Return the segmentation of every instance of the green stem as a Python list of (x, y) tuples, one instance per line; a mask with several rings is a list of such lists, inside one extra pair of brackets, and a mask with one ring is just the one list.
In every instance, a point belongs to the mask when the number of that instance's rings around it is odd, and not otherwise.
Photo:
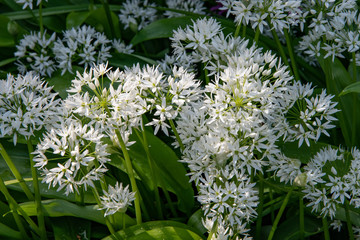
[(214, 235), (217, 230), (217, 224), (218, 226), (217, 219), (214, 223), (212, 228), (208, 236), (207, 240), (211, 240), (213, 235)]
[(274, 222), (268, 237), (268, 240), (271, 240), (273, 237), (276, 230), (278, 224), (282, 215), (289, 200), (292, 192), (294, 188), (293, 186), (287, 194), (282, 205), (281, 206), (277, 215)]
[[(273, 224), (275, 216), (274, 215), (274, 208), (273, 204), (270, 205), (271, 215), (271, 221)], [(270, 203), (272, 200), (273, 202), (273, 191), (271, 187), (269, 190)]]
[(129, 154), (126, 148), (126, 146), (118, 129), (117, 128), (116, 133), (117, 137), (124, 156), (126, 168), (130, 181), (133, 193), (134, 191), (135, 193), (135, 202), (134, 200), (136, 218), (137, 224), (141, 224), (142, 222), (141, 212), (140, 201), (141, 196), (137, 187), (136, 180), (134, 175), (134, 171), (132, 165)]
[(305, 235), (304, 218), (304, 204), (303, 199), (301, 196), (299, 199), (299, 213), (300, 217), (299, 221), (300, 221), (299, 225), (300, 227), (300, 240), (304, 240)]
[(258, 43), (259, 38), (260, 34), (260, 31), (259, 26), (258, 26), (255, 33), (254, 41), (257, 45)]
[(246, 28), (247, 28), (245, 24), (244, 24), (242, 32), (242, 38), (245, 38), (246, 36)]
[(107, 0), (101, 0), (101, 2), (104, 8), (109, 25), (111, 34), (110, 38), (111, 37), (113, 40), (116, 36), (115, 31), (115, 28), (112, 20), (110, 8)]
[(18, 181), (21, 187), (29, 200), (34, 200), (34, 197), (29, 188), (26, 184), (20, 173), (17, 169), (15, 165), (10, 158), (2, 144), (0, 142), (0, 153), (3, 158), (13, 174)]
[(40, 1), (39, 8), (39, 24), (41, 36), (43, 35), (44, 31), (43, 23), (42, 8), (42, 1)]
[(159, 219), (163, 219), (163, 216), (161, 203), (158, 186), (158, 181), (157, 181), (155, 164), (152, 158), (149, 150), (149, 146), (147, 140), (146, 134), (144, 126), (142, 126), (142, 134), (143, 146), (146, 153), (148, 162), (150, 167), (150, 174), (154, 185), (155, 197), (156, 204), (157, 208), (157, 211)]
[[(355, 146), (356, 144), (356, 139), (357, 133), (356, 135), (357, 125), (357, 117), (356, 119), (357, 114), (358, 106), (355, 104), (353, 104), (353, 108), (352, 127), (352, 133), (351, 140), (352, 146)], [(352, 52), (352, 56), (353, 62), (352, 60), (353, 72), (353, 81), (354, 83), (357, 82), (357, 76), (356, 61), (356, 57), (355, 52)], [(353, 101), (354, 103), (357, 101), (357, 94), (353, 93), (352, 92), (353, 97)]]
[(300, 79), (300, 78), (297, 67), (292, 46), (291, 40), (289, 36), (288, 30), (286, 29), (284, 29), (284, 33), (286, 40), (286, 42), (289, 54), (291, 61), (292, 68), (295, 78), (296, 81), (299, 81)]
[(44, 214), (42, 205), (41, 200), (41, 196), (40, 191), (39, 182), (37, 174), (37, 170), (34, 166), (33, 156), (32, 152), (34, 152), (33, 146), (31, 142), (31, 139), (28, 139), (27, 142), (28, 151), (29, 155), (31, 170), (33, 180), (33, 184), (35, 197), (36, 208), (37, 214), (38, 224), (40, 232), (40, 238), (43, 240), (47, 239), (45, 223)]
[[(110, 221), (109, 220), (108, 216), (106, 217), (105, 218), (105, 223), (110, 233), (115, 236), (116, 234), (116, 233)], [(99, 207), (102, 207), (102, 204), (100, 199), (99, 194), (96, 188), (92, 188), (92, 191), (96, 201)], [(105, 215), (105, 211), (103, 210), (101, 210), (102, 214)]]
[(286, 56), (285, 52), (277, 34), (271, 23), (270, 19), (268, 19), (268, 21), (269, 25), (272, 30), (271, 29), (272, 34), (277, 46), (280, 53), (282, 59), (285, 64), (285, 65), (289, 66), (290, 70), (291, 69), (289, 65), (289, 63)]
[(17, 206), (8, 198), (10, 194), (7, 189), (4, 182), (0, 176), (0, 190), (5, 196), (5, 197), (8, 202), (10, 208), (14, 218), (17, 226), (21, 234), (23, 239), (30, 239), (26, 232), (26, 231), (23, 225), (20, 217), (17, 211)]
[(348, 232), (349, 236), (349, 240), (354, 240), (354, 235), (352, 227), (352, 222), (350, 216), (349, 201), (347, 200), (345, 200), (345, 210), (347, 225)]
[(238, 24), (235, 31), (234, 38), (238, 37), (239, 35), (240, 30), (241, 28), (241, 24)]
[(181, 151), (183, 151), (185, 148), (177, 131), (174, 123), (172, 119), (170, 119), (169, 122), (173, 131), (180, 146)]
[(323, 227), (324, 235), (324, 240), (330, 240), (330, 236), (329, 232), (328, 225), (327, 217), (325, 216), (323, 217), (322, 218)]
[(0, 191), (4, 194), (7, 201), (8, 201), (9, 205), (11, 204), (13, 207), (15, 212), (19, 212), (24, 218), (28, 223), (32, 229), (33, 229), (36, 234), (40, 235), (40, 231), (38, 227), (26, 213), (17, 203), (10, 194), (7, 189), (4, 182), (0, 176)]
[(258, 208), (258, 217), (256, 223), (256, 238), (254, 239), (260, 239), (261, 237), (262, 218), (263, 211), (263, 207), (264, 201), (263, 203), (264, 195), (264, 183), (262, 179), (260, 179), (259, 182), (259, 196), (260, 202)]
[(207, 86), (208, 85), (210, 81), (208, 74), (209, 74), (208, 71), (208, 70), (205, 66), (204, 64), (203, 66), (205, 78), (205, 82)]

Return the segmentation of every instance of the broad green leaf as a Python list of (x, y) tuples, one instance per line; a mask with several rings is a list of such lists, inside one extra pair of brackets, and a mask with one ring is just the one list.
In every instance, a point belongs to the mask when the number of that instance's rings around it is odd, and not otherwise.
[[(44, 215), (50, 217), (57, 217), (70, 216), (85, 219), (103, 224), (105, 224), (105, 219), (103, 213), (99, 210), (97, 205), (92, 205), (80, 206), (69, 202), (65, 200), (57, 199), (47, 200), (42, 201), (42, 205), (44, 209)], [(25, 202), (20, 205), (25, 212), (30, 216), (35, 216), (37, 215), (35, 202)], [(122, 220), (123, 222), (122, 214), (118, 213), (113, 215), (117, 225), (122, 226)], [(135, 224), (135, 220), (127, 215), (125, 215), (126, 226), (131, 226)]]
[(84, 70), (84, 68), (75, 66), (73, 66), (73, 70), (72, 68), (73, 73), (67, 72), (63, 75), (61, 75), (61, 70), (57, 70), (53, 75), (52, 77), (46, 79), (46, 80), (50, 86), (53, 86), (53, 89), (57, 92), (58, 92), (61, 98), (66, 98), (68, 94), (67, 90), (71, 85), (72, 80), (75, 78), (76, 74), (77, 70), (78, 71), (82, 74)]
[[(179, 209), (184, 212), (190, 214), (194, 204), (194, 193), (188, 177), (187, 178), (185, 168), (182, 164), (178, 162), (179, 159), (173, 150), (151, 132), (145, 131), (151, 157), (156, 164), (157, 167), (156, 172), (157, 177), (162, 179), (167, 190), (176, 194), (179, 201)], [(130, 139), (137, 142), (131, 146), (129, 153), (133, 160), (134, 165), (139, 165), (136, 169), (139, 175), (145, 177), (146, 179), (145, 183), (149, 185), (150, 188), (153, 188), (153, 183), (150, 174), (148, 161), (146, 154), (140, 141), (134, 133)]]
[[(360, 225), (360, 210), (358, 209), (351, 209), (350, 207), (349, 216), (350, 214), (350, 219), (352, 224), (359, 227)], [(341, 220), (342, 221), (347, 222), (345, 208), (343, 207), (338, 207), (336, 210), (335, 215), (335, 219)]]
[(45, 27), (55, 32), (60, 33), (65, 29), (65, 20), (63, 16), (53, 15), (55, 16), (49, 16), (43, 17), (43, 23)]
[(14, 38), (8, 31), (8, 24), (10, 20), (8, 17), (0, 15), (0, 47), (6, 47), (13, 46), (15, 45)]
[(196, 211), (196, 212), (192, 214), (187, 223), (187, 225), (197, 230), (197, 232), (204, 234), (208, 231), (207, 230), (202, 223), (202, 219), (204, 216), (204, 212), (200, 209)]
[(72, 217), (58, 217), (54, 218), (51, 218), (50, 220), (52, 227), (54, 235), (55, 240), (64, 240), (85, 239), (91, 239), (91, 222), (83, 219), (80, 220), (80, 219)]
[(66, 20), (66, 29), (76, 28), (77, 27), (84, 23), (89, 16), (90, 16), (90, 12), (86, 11), (88, 12), (72, 12), (67, 15)]
[(13, 229), (2, 223), (0, 223), (0, 238), (3, 239), (13, 240), (18, 239), (22, 239), (21, 233)]
[[(118, 239), (135, 240), (156, 240), (161, 239), (184, 240), (195, 240), (203, 239), (200, 234), (195, 233), (193, 229), (186, 225), (185, 224), (173, 221), (153, 221), (147, 222), (142, 224), (133, 226), (117, 232), (116, 235)], [(113, 236), (109, 236), (102, 239), (103, 240), (113, 240)]]
[(114, 27), (114, 32), (115, 36), (112, 36), (112, 31), (110, 27), (110, 25), (107, 18), (106, 12), (103, 7), (102, 7), (90, 12), (90, 16), (87, 18), (85, 22), (90, 25), (94, 26), (97, 30), (98, 31), (104, 32), (107, 37), (111, 39), (117, 38), (121, 38), (119, 23), (118, 16), (114, 13), (112, 11), (110, 12), (112, 20)]
[(15, 58), (10, 58), (8, 59), (7, 59), (0, 61), (0, 67), (1, 67), (10, 63), (12, 63), (17, 59)]
[(346, 87), (350, 85), (353, 81), (350, 75), (341, 62), (336, 57), (334, 62), (329, 58), (325, 59), (319, 56), (318, 60), (325, 74), (326, 78), (327, 92), (336, 96), (331, 100), (340, 102), (339, 103), (338, 107), (341, 111), (337, 113), (337, 117), (338, 117), (343, 136), (348, 147), (358, 145), (360, 144), (360, 138), (357, 136), (360, 136), (360, 110), (359, 112), (360, 104), (359, 100), (356, 96), (352, 95), (342, 96), (340, 99), (338, 96), (342, 91)]
[(127, 54), (121, 53), (123, 54), (117, 53), (113, 53), (111, 59), (109, 59), (109, 63), (113, 66), (118, 67), (123, 69), (126, 67), (130, 67), (139, 63), (141, 65), (150, 64), (152, 65), (156, 65), (156, 62), (153, 60), (139, 55), (131, 54)]
[(339, 96), (341, 96), (345, 95), (349, 93), (360, 93), (360, 82), (355, 82), (357, 83), (353, 83), (349, 85), (343, 89)]
[(189, 24), (192, 24), (192, 20), (196, 19), (196, 17), (192, 17), (187, 16), (183, 17), (174, 18), (166, 19), (161, 19), (154, 22), (150, 24), (137, 33), (133, 38), (130, 43), (134, 45), (135, 45), (148, 40), (162, 38), (168, 38), (172, 36), (173, 35), (173, 31), (179, 28), (180, 27), (184, 27)]
[[(278, 226), (274, 235), (273, 239), (290, 240), (295, 240), (299, 239), (300, 232), (299, 221), (299, 216), (300, 215), (296, 214), (287, 219)], [(322, 222), (318, 219), (316, 219), (305, 216), (304, 219), (304, 231), (305, 237), (313, 235), (321, 232)]]
[[(63, 14), (69, 13), (75, 11), (85, 11), (89, 10), (89, 4), (78, 4), (76, 5), (57, 6), (55, 7), (44, 8), (42, 14), (43, 16), (47, 16)], [(25, 10), (18, 11), (6, 13), (5, 13), (0, 14), (7, 17), (11, 20), (13, 20), (30, 19), (34, 17), (34, 16), (38, 18), (39, 16), (39, 10), (35, 8), (32, 12)], [(122, 8), (121, 7), (120, 5), (110, 5), (110, 10), (113, 11), (118, 11)], [(94, 8), (100, 8), (103, 6), (100, 4), (96, 4), (95, 3)]]

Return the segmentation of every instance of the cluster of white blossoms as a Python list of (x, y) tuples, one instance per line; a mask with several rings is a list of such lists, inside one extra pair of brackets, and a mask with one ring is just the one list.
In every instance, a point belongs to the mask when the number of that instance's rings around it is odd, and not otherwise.
[(120, 40), (114, 39), (112, 42), (112, 47), (119, 53), (121, 53), (130, 54), (134, 52), (133, 48), (132, 50), (133, 45), (131, 44), (127, 45), (125, 42)]
[[(204, 1), (200, 0), (166, 0), (166, 4), (168, 8), (172, 9), (181, 10), (194, 13), (201, 14), (205, 14), (205, 12)], [(177, 12), (169, 11), (165, 11), (164, 15), (170, 18), (183, 16), (183, 14)]]
[[(20, 4), (21, 6), (22, 4), (23, 9), (27, 8), (28, 7), (31, 9), (33, 9), (34, 0), (16, 0), (16, 3)], [(40, 4), (41, 3), (45, 1), (46, 2), (49, 0), (36, 0), (36, 5), (39, 6)]]
[(298, 25), (302, 20), (301, 10), (300, 8), (301, 0), (293, 0), (289, 1), (285, 0), (280, 0), (276, 1), (270, 0), (255, 0), (245, 1), (239, 0), (235, 1), (229, 0), (219, 0), (218, 2), (222, 4), (221, 10), (227, 10), (227, 16), (231, 15), (229, 14), (235, 15), (235, 22), (239, 25), (246, 25), (250, 24), (255, 31), (258, 27), (262, 34), (265, 27), (269, 27), (278, 31), (282, 33), (284, 29), (288, 29), (292, 26)]
[(23, 37), (18, 45), (15, 54), (17, 61), (18, 70), (23, 74), (28, 71), (34, 71), (42, 76), (51, 76), (52, 73), (60, 68), (63, 75), (66, 71), (71, 72), (74, 64), (81, 66), (90, 67), (94, 62), (99, 63), (106, 62), (111, 57), (110, 50), (112, 46), (119, 52), (131, 53), (131, 47), (126, 46), (124, 43), (114, 40), (113, 45), (111, 42), (103, 33), (96, 32), (95, 29), (89, 26), (81, 26), (83, 27), (73, 28), (63, 32), (63, 38), (58, 37), (56, 41), (54, 32), (49, 38), (46, 33), (42, 34), (40, 32), (36, 33), (32, 33)]
[[(58, 186), (58, 191), (64, 188), (66, 195), (75, 191), (79, 194), (79, 188), (83, 187), (86, 192), (88, 186), (95, 188), (94, 181), (99, 180), (103, 174), (107, 170), (105, 163), (111, 160), (107, 157), (110, 155), (107, 151), (107, 145), (102, 142), (104, 135), (90, 126), (81, 123), (81, 121), (74, 119), (66, 119), (61, 122), (58, 128), (54, 127), (45, 133), (43, 137), (38, 144), (36, 150), (33, 152), (34, 156), (35, 165), (44, 177), (42, 181), (53, 187)], [(48, 153), (51, 153), (50, 158)]]
[[(183, 156), (182, 162), (188, 163), (190, 180), (195, 182), (199, 190), (199, 200), (203, 205), (207, 225), (213, 218), (213, 223), (217, 223), (220, 229), (226, 230), (228, 238), (238, 233), (247, 235), (246, 223), (257, 214), (252, 208), (256, 205), (257, 200), (255, 186), (248, 183), (248, 176), (257, 172), (263, 172), (263, 167), (271, 164), (270, 168), (281, 177), (285, 174), (290, 174), (281, 180), (292, 182), (301, 173), (298, 169), (301, 163), (293, 161), (282, 154), (276, 143), (281, 140), (286, 141), (297, 141), (300, 147), (304, 142), (309, 146), (312, 141), (317, 141), (321, 134), (328, 135), (327, 130), (336, 127), (330, 123), (335, 120), (336, 104), (330, 100), (334, 97), (324, 91), (320, 94), (314, 94), (311, 84), (303, 85), (299, 82), (295, 82), (283, 64), (273, 55), (269, 52), (264, 53), (254, 46), (248, 47), (247, 42), (238, 38), (224, 37), (237, 50), (225, 51), (217, 51), (221, 46), (214, 47), (212, 40), (221, 35), (220, 30), (221, 26), (213, 19), (202, 19), (195, 22), (185, 30), (178, 29), (172, 37), (175, 56), (188, 55), (197, 61), (199, 56), (196, 51), (207, 53), (202, 55), (209, 56), (211, 51), (219, 59), (226, 58), (221, 68), (212, 69), (215, 80), (205, 86), (203, 98), (196, 102), (190, 103), (189, 107), (180, 112), (180, 117), (177, 122), (177, 129), (184, 147), (182, 150)], [(231, 196), (230, 186), (246, 193), (242, 200), (244, 204), (233, 204), (235, 200)], [(296, 166), (286, 170), (278, 168), (292, 164)], [(213, 59), (199, 59), (206, 65)], [(246, 204), (249, 209), (241, 209)], [(206, 198), (211, 195), (218, 197)], [(216, 236), (221, 236), (219, 231)], [(283, 160), (279, 163), (281, 156)]]
[(304, 166), (303, 170), (306, 175), (306, 184), (303, 191), (305, 194), (304, 198), (308, 200), (309, 202), (308, 206), (312, 207), (312, 210), (318, 212), (323, 216), (328, 216), (332, 219), (335, 215), (336, 209), (338, 205), (350, 204), (356, 208), (360, 208), (360, 187), (359, 183), (360, 177), (360, 151), (354, 147), (350, 152), (346, 152), (342, 149), (332, 149), (330, 146), (322, 149), (310, 160), (308, 164)]
[(149, 24), (153, 22), (157, 19), (157, 11), (152, 7), (156, 7), (157, 6), (153, 3), (149, 3), (149, 1), (147, 0), (142, 1), (138, 0), (126, 0), (122, 5), (123, 8), (120, 11), (119, 18), (121, 23), (124, 24), (124, 29), (130, 28), (138, 31), (142, 29)]
[(62, 39), (58, 39), (54, 44), (53, 51), (56, 59), (63, 74), (67, 71), (72, 72), (72, 68), (73, 62), (86, 68), (91, 66), (94, 62), (98, 64), (105, 62), (112, 56), (109, 52), (111, 47), (110, 43), (111, 41), (102, 33), (98, 32), (93, 28), (89, 26), (81, 26), (83, 27), (74, 28), (67, 30), (63, 32), (64, 37)]
[(308, 55), (316, 57), (320, 56), (322, 50), (325, 52), (325, 58), (331, 57), (333, 61), (335, 57), (344, 57), (343, 52), (357, 52), (360, 46), (359, 35), (360, 34), (359, 27), (360, 21), (355, 0), (348, 0), (330, 1), (322, 0), (320, 1), (303, 1), (302, 6), (303, 16), (310, 21), (307, 27), (308, 31), (299, 43), (300, 49), (304, 51)]
[(38, 33), (33, 32), (28, 35), (25, 35), (23, 39), (21, 39), (19, 44), (16, 46), (17, 50), (14, 55), (17, 59), (16, 63), (14, 63), (18, 66), (18, 70), (22, 75), (29, 71), (33, 71), (42, 76), (48, 75), (49, 77), (56, 69), (55, 60), (51, 53), (52, 53), (52, 49), (56, 36), (54, 32), (51, 36), (47, 36), (45, 31), (42, 35), (39, 31)]
[(99, 210), (106, 209), (104, 216), (115, 214), (116, 212), (125, 213), (127, 209), (135, 199), (135, 194), (134, 192), (130, 192), (128, 188), (130, 186), (123, 187), (122, 183), (120, 183), (116, 182), (115, 187), (114, 187), (110, 185), (109, 184), (108, 191), (104, 191), (104, 195), (100, 197), (102, 206)]
[(46, 83), (40, 80), (38, 76), (36, 76), (31, 73), (27, 73), (25, 76), (19, 75), (15, 77), (9, 73), (6, 80), (0, 80), (0, 137), (13, 137), (14, 146), (17, 143), (18, 135), (28, 139), (36, 133), (51, 123), (52, 116), (56, 114), (59, 102), (56, 98), (57, 94), (52, 92), (52, 87), (48, 87)]

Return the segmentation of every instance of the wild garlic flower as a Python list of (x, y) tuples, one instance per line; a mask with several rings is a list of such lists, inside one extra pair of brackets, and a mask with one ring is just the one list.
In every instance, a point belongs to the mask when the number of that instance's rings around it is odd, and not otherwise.
[(246, 1), (218, 0), (223, 6), (220, 10), (227, 10), (227, 16), (231, 15), (229, 14), (235, 15), (235, 22), (239, 25), (241, 24), (246, 25), (250, 24), (255, 31), (258, 27), (262, 34), (264, 29), (267, 26), (273, 29), (273, 28), (282, 33), (284, 29), (289, 29), (289, 27), (295, 25), (299, 24), (301, 13), (300, 6), (301, 0), (294, 0), (290, 1), (280, 0), (276, 1), (268, 0), (254, 0)]
[(138, 0), (128, 0), (122, 4), (122, 8), (123, 7), (120, 11), (119, 17), (120, 21), (124, 26), (125, 29), (129, 28), (133, 30), (134, 31), (138, 31), (142, 29), (146, 26), (153, 22), (157, 19), (157, 14), (156, 16), (157, 11), (152, 7), (156, 7), (157, 6), (153, 3), (149, 3), (149, 1), (147, 0), (142, 1)]
[(269, 163), (270, 167), (268, 170), (270, 172), (274, 172), (274, 176), (279, 177), (281, 183), (282, 182), (293, 184), (294, 180), (302, 174), (301, 169), (301, 161), (298, 159), (294, 158), (290, 158), (281, 153), (275, 157), (270, 159)]
[(57, 94), (52, 92), (52, 87), (48, 87), (46, 82), (40, 80), (38, 76), (30, 72), (23, 76), (19, 75), (15, 77), (10, 74), (9, 73), (6, 80), (0, 80), (0, 137), (4, 137), (8, 136), (13, 138), (14, 145), (16, 144), (19, 135), (28, 139), (47, 125), (51, 124), (50, 119), (52, 115), (56, 114), (58, 106), (60, 100), (56, 99)]
[(58, 63), (58, 68), (62, 69), (62, 74), (68, 71), (72, 73), (73, 64), (77, 64), (86, 68), (92, 66), (93, 62), (98, 64), (106, 62), (111, 56), (109, 52), (111, 48), (110, 41), (103, 33), (97, 32), (96, 33), (95, 29), (89, 26), (81, 26), (83, 27), (74, 28), (64, 31), (63, 34), (64, 35), (63, 39), (58, 39), (55, 43), (53, 49), (57, 63)]
[(120, 40), (115, 39), (112, 41), (112, 45), (115, 50), (119, 53), (121, 53), (130, 54), (134, 52), (135, 51), (131, 48), (133, 47), (132, 44), (126, 45), (125, 42), (124, 42)]
[[(185, 11), (200, 14), (205, 14), (205, 12), (204, 1), (200, 0), (166, 0), (166, 4), (168, 8), (173, 9)], [(171, 11), (165, 11), (164, 15), (170, 18), (183, 16), (183, 14)]]
[(104, 191), (104, 195), (100, 197), (102, 206), (102, 207), (98, 209), (101, 210), (106, 209), (104, 216), (112, 215), (116, 213), (116, 212), (125, 213), (127, 209), (135, 199), (135, 192), (130, 192), (128, 184), (126, 187), (123, 187), (122, 183), (119, 184), (117, 181), (114, 187), (110, 185), (109, 184), (108, 191)]
[(245, 50), (249, 42), (238, 38), (234, 38), (230, 36), (225, 37), (221, 30), (221, 24), (212, 18), (207, 19), (203, 18), (192, 22), (194, 23), (185, 29), (180, 28), (174, 32), (173, 36), (171, 37), (174, 57), (175, 57), (177, 61), (186, 62), (192, 65), (199, 63), (204, 63), (205, 67), (210, 71), (210, 75), (216, 74), (227, 67), (228, 57), (230, 55), (238, 55)]
[(342, 227), (342, 224), (341, 220), (333, 220), (330, 224), (330, 228), (331, 226), (333, 230), (339, 232), (340, 232)]
[(350, 152), (346, 152), (342, 149), (332, 149), (331, 147), (327, 147), (320, 150), (309, 162), (304, 168), (304, 172), (306, 173), (306, 184), (303, 193), (305, 194), (304, 198), (309, 202), (307, 206), (312, 207), (312, 210), (318, 212), (323, 216), (328, 216), (332, 219), (335, 215), (335, 212), (338, 205), (343, 205), (347, 201), (356, 208), (360, 208), (360, 187), (359, 182), (360, 176), (359, 172), (360, 166), (360, 151), (354, 147)]
[[(23, 9), (27, 8), (28, 6), (31, 9), (33, 9), (34, 0), (16, 0), (16, 3), (23, 5)], [(36, 3), (37, 6), (41, 5), (39, 4), (45, 1), (46, 2), (49, 0), (37, 0)]]
[(49, 184), (49, 188), (58, 186), (58, 191), (65, 189), (65, 195), (75, 192), (79, 193), (79, 188), (84, 188), (85, 191), (89, 187), (95, 187), (94, 182), (100, 179), (103, 173), (107, 171), (105, 163), (110, 161), (108, 152), (106, 151), (107, 145), (102, 142), (104, 135), (92, 127), (77, 120), (65, 121), (58, 128), (53, 128), (45, 134), (33, 153), (34, 157), (35, 165), (43, 176), (42, 182)]
[(38, 33), (33, 32), (28, 35), (25, 35), (20, 41), (19, 45), (16, 46), (17, 50), (14, 54), (17, 59), (16, 63), (14, 63), (18, 66), (18, 70), (22, 75), (29, 71), (33, 71), (43, 76), (50, 76), (57, 69), (55, 65), (55, 60), (52, 52), (52, 48), (54, 44), (55, 40), (55, 32), (50, 36), (48, 36), (45, 31), (42, 35), (39, 31)]
[[(255, 189), (255, 183), (251, 183), (249, 177), (240, 169), (233, 169), (229, 165), (223, 169), (212, 172), (206, 172), (204, 177), (199, 184), (199, 195), (197, 198), (202, 205), (205, 217), (205, 222), (211, 222), (210, 227), (216, 222), (218, 225), (216, 235), (224, 234), (225, 236), (230, 237), (235, 234), (242, 235), (246, 235), (246, 231), (250, 230), (246, 228), (247, 223), (251, 221), (257, 214), (255, 209), (258, 204), (258, 199), (257, 192)], [(208, 231), (212, 231), (211, 227)]]
[[(359, 35), (359, 28), (354, 26), (359, 26), (359, 19), (355, 0), (346, 0), (330, 1), (322, 0), (320, 1), (303, 1), (301, 6), (303, 18), (308, 19), (309, 23), (306, 29), (307, 29), (306, 35), (304, 35), (299, 43), (300, 49), (304, 51), (307, 55), (318, 57), (323, 49), (325, 53), (325, 58), (331, 57), (334, 62), (334, 57), (339, 57), (344, 58), (344, 52), (354, 52), (358, 50), (360, 42), (358, 41)], [(304, 31), (303, 24), (301, 30)]]
[(285, 134), (284, 138), (288, 141), (298, 140), (299, 148), (305, 140), (307, 146), (311, 146), (309, 140), (317, 141), (320, 137), (324, 133), (327, 137), (331, 135), (326, 131), (335, 127), (332, 122), (337, 120), (334, 115), (339, 111), (336, 107), (337, 102), (332, 102), (333, 95), (327, 95), (326, 90), (322, 90), (321, 94), (313, 95), (313, 89), (310, 84), (303, 85), (299, 82), (294, 82), (293, 89), (291, 97), (293, 98), (293, 103), (287, 108), (286, 121), (287, 126), (283, 127), (288, 130)]

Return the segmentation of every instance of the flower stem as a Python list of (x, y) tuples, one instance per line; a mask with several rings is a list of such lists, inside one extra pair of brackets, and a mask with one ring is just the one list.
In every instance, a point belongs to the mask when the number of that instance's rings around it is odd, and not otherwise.
[(39, 8), (39, 24), (41, 36), (43, 35), (44, 31), (43, 23), (42, 8), (42, 1), (40, 1)]
[(10, 158), (2, 144), (0, 142), (0, 153), (3, 158), (13, 174), (18, 181), (21, 187), (29, 200), (34, 200), (34, 197), (28, 186), (26, 184), (20, 173), (17, 169), (15, 165)]
[(173, 131), (178, 142), (180, 146), (181, 151), (183, 151), (185, 148), (177, 131), (174, 123), (172, 119), (170, 119), (169, 122)]
[(254, 41), (257, 45), (258, 43), (258, 42), (260, 34), (260, 30), (259, 26), (258, 26), (255, 33)]
[(234, 38), (238, 37), (239, 35), (240, 30), (241, 28), (241, 24), (238, 24), (235, 31)]
[(299, 197), (299, 213), (300, 217), (299, 221), (301, 222), (299, 223), (300, 229), (300, 240), (304, 240), (305, 231), (304, 222), (304, 205), (303, 198), (301, 197)]
[(294, 188), (294, 185), (287, 194), (282, 204), (276, 217), (270, 232), (268, 238), (268, 240), (272, 240), (273, 237), (276, 230), (278, 224), (282, 215), (289, 200), (292, 192)]
[(291, 60), (292, 70), (294, 74), (295, 80), (298, 81), (300, 80), (300, 78), (297, 67), (296, 63), (292, 46), (291, 40), (289, 36), (288, 30), (286, 29), (284, 29), (284, 33), (286, 40), (286, 42), (289, 54)]
[(244, 24), (242, 32), (242, 38), (245, 38), (246, 36), (246, 28), (247, 28), (245, 24)]
[[(352, 130), (351, 142), (354, 147), (356, 144), (356, 135), (358, 135), (354, 133), (356, 133), (357, 123), (357, 117), (356, 119), (357, 114), (354, 114), (357, 112), (358, 108), (357, 104), (353, 104), (353, 110), (352, 127), (351, 131)], [(354, 83), (357, 82), (357, 76), (356, 61), (356, 57), (355, 52), (352, 52), (352, 56), (353, 76), (353, 81)], [(352, 94), (354, 103), (356, 102), (357, 98), (357, 94), (353, 93)]]
[(12, 213), (15, 220), (17, 226), (21, 234), (23, 239), (30, 239), (26, 232), (21, 220), (21, 219), (17, 211), (17, 206), (9, 198), (10, 194), (7, 189), (1, 177), (0, 178), (0, 190), (5, 196), (6, 200), (7, 200)]
[[(157, 181), (155, 164), (152, 158), (149, 150), (149, 146), (147, 140), (146, 134), (144, 126), (142, 126), (142, 144), (147, 156), (147, 158), (150, 168), (150, 173), (152, 181), (153, 181), (155, 194), (155, 199), (157, 208), (157, 212), (159, 219), (163, 219), (163, 215), (162, 210), (161, 203), (158, 186), (158, 181)], [(140, 130), (136, 130), (138, 134), (138, 132)], [(141, 139), (140, 137), (139, 135), (139, 139)]]
[(135, 199), (134, 201), (136, 218), (137, 224), (141, 224), (142, 222), (141, 212), (140, 201), (141, 196), (137, 187), (136, 180), (134, 175), (134, 171), (132, 165), (129, 154), (126, 148), (126, 146), (118, 129), (117, 128), (116, 133), (117, 137), (124, 156), (126, 168), (130, 181), (132, 187), (132, 191), (135, 192)]
[(6, 187), (4, 182), (0, 176), (0, 191), (4, 194), (6, 199), (8, 202), (8, 203), (12, 205), (14, 210), (12, 211), (18, 212), (22, 215), (27, 222), (34, 231), (36, 234), (40, 235), (40, 231), (38, 227), (33, 221), (26, 213), (17, 203), (13, 197), (11, 196)]
[(271, 29), (272, 35), (278, 47), (278, 49), (280, 53), (282, 59), (285, 64), (286, 65), (291, 69), (288, 61), (284, 50), (282, 45), (276, 32), (271, 23), (270, 19), (268, 17), (268, 22)]
[(101, 2), (104, 8), (109, 25), (110, 29), (111, 36), (110, 36), (113, 40), (116, 37), (114, 25), (114, 23), (113, 23), (110, 9), (109, 4), (107, 0), (101, 0)]
[(212, 238), (212, 237), (216, 231), (217, 229), (217, 224), (218, 226), (217, 219), (213, 224), (212, 228), (208, 236), (207, 240), (211, 240)]
[(264, 187), (264, 183), (262, 179), (263, 178), (260, 178), (259, 183), (259, 196), (260, 202), (258, 208), (258, 217), (256, 223), (256, 235), (255, 239), (260, 239), (261, 237), (262, 218), (263, 211)]
[(203, 67), (204, 65), (203, 70), (204, 68), (205, 81), (206, 85), (208, 85), (210, 81), (208, 74), (209, 74), (208, 71), (208, 70), (205, 66), (204, 64)]
[(323, 218), (322, 216), (323, 229), (324, 235), (324, 239), (326, 240), (330, 240), (330, 236), (329, 232), (328, 225), (327, 217), (325, 215)]
[(352, 222), (350, 216), (349, 201), (347, 200), (345, 200), (345, 210), (347, 225), (348, 232), (349, 236), (349, 240), (354, 240), (354, 234), (352, 228)]
[(41, 197), (39, 183), (37, 174), (37, 170), (34, 166), (33, 155), (34, 150), (31, 141), (30, 137), (27, 141), (27, 144), (30, 162), (31, 170), (33, 181), (33, 185), (34, 189), (35, 199), (37, 214), (38, 224), (40, 232), (40, 238), (43, 240), (47, 239), (44, 216), (43, 209), (41, 201)]

